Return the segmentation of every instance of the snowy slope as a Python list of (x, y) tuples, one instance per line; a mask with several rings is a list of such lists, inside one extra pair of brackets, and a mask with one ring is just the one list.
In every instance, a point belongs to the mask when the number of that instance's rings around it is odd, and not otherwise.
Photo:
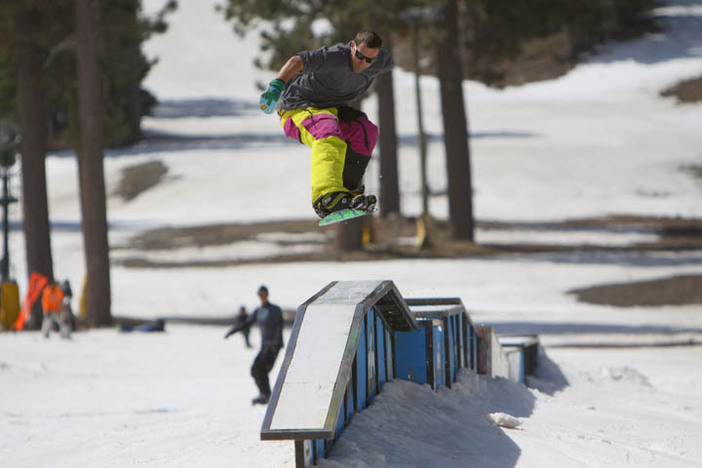
[[(393, 279), (404, 296), (460, 296), (476, 321), (493, 324), (505, 331), (539, 333), (552, 363), (542, 369), (535, 390), (465, 374), (458, 388), (433, 393), (422, 387), (395, 382), (351, 425), (327, 466), (514, 466), (546, 468), (568, 466), (699, 466), (702, 407), (701, 346), (654, 347), (650, 345), (702, 339), (702, 311), (699, 305), (621, 308), (580, 304), (566, 291), (590, 285), (702, 273), (702, 254), (695, 252), (589, 254), (585, 252), (447, 260), (399, 260), (376, 262), (265, 264), (222, 268), (140, 269), (113, 267), (113, 314), (149, 318), (164, 316), (232, 316), (240, 304), (255, 307), (257, 285), (267, 283), (273, 302), (293, 309), (332, 280)], [(681, 0), (658, 12), (669, 19), (666, 32), (623, 44), (610, 45), (565, 76), (552, 81), (498, 91), (468, 81), (465, 86), (470, 125), (476, 213), (480, 220), (556, 220), (614, 214), (702, 217), (702, 186), (683, 168), (702, 164), (702, 107), (660, 98), (657, 93), (676, 82), (702, 74), (702, 2)], [(168, 325), (165, 335), (121, 334), (111, 329), (75, 334), (73, 342), (45, 341), (36, 333), (0, 334), (0, 465), (16, 467), (150, 466), (256, 467), (293, 466), (292, 443), (260, 442), (258, 433), (264, 410), (249, 404), (256, 391), (248, 372), (256, 350), (245, 350), (240, 336), (223, 341), (224, 328)], [(181, 0), (168, 33), (147, 43), (147, 55), (161, 59), (145, 84), (164, 101), (157, 114), (144, 122), (150, 138), (133, 148), (109, 151), (105, 167), (110, 194), (116, 188), (122, 168), (159, 159), (170, 169), (164, 182), (127, 203), (112, 195), (107, 199), (114, 258), (133, 254), (126, 247), (128, 238), (151, 227), (312, 218), (308, 189), (309, 149), (283, 138), (276, 119), (258, 112), (255, 82), (271, 77), (250, 65), (257, 52), (256, 35), (239, 40), (214, 10), (214, 2)], [(71, 154), (54, 154), (47, 161), (55, 276), (71, 279), (77, 291), (84, 274), (75, 160)], [(403, 214), (416, 215), (420, 208), (412, 75), (396, 70)], [(445, 188), (437, 81), (422, 79), (429, 142), (431, 189), (440, 194)], [(265, 255), (269, 244), (255, 243), (152, 253), (160, 258), (201, 259)], [(626, 245), (648, 234), (561, 233), (560, 244)], [(478, 241), (543, 241), (543, 234), (478, 230)], [(24, 242), (16, 230), (11, 237), (13, 272), (25, 292)], [(486, 416), (497, 411), (520, 419), (518, 429), (502, 429), (488, 424)], [(431, 214), (446, 218), (446, 198), (437, 194), (431, 201)], [(366, 182), (374, 190), (377, 167), (372, 165)], [(632, 345), (628, 348), (568, 347), (574, 345)], [(375, 99), (365, 101), (364, 110), (375, 117)], [(163, 0), (148, 0), (144, 11), (154, 11)], [(19, 207), (12, 207), (13, 220), (22, 216)], [(402, 420), (393, 432), (384, 425)]]

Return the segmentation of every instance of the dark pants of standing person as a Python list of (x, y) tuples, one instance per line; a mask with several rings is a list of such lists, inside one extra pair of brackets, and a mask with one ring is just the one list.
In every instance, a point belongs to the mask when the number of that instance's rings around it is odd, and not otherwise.
[(279, 346), (269, 345), (268, 346), (264, 346), (256, 357), (251, 368), (251, 373), (259, 390), (261, 395), (269, 398), (271, 394), (268, 373), (272, 370), (278, 354), (281, 348)]

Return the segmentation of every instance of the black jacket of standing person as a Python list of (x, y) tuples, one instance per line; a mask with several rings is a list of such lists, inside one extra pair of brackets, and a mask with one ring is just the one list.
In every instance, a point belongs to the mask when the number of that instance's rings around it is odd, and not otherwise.
[(243, 321), (237, 324), (226, 333), (225, 338), (229, 338), (231, 335), (243, 330), (248, 329), (254, 325), (258, 325), (261, 332), (261, 349), (266, 346), (270, 346), (280, 348), (284, 345), (282, 332), (283, 328), (283, 320), (282, 311), (279, 306), (266, 301), (260, 306)]
[(238, 324), (227, 332), (225, 339), (237, 332), (257, 324), (261, 331), (261, 348), (252, 365), (251, 372), (260, 393), (258, 397), (252, 400), (253, 404), (267, 404), (271, 394), (268, 375), (273, 367), (278, 354), (283, 345), (283, 318), (281, 308), (268, 301), (268, 290), (266, 286), (261, 286), (258, 291), (261, 304), (244, 323)]

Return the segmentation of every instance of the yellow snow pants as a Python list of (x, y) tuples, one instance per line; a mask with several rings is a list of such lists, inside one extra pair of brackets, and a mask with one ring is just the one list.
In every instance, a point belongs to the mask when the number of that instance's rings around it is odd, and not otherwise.
[(377, 139), (378, 131), (376, 126), (370, 122), (364, 114), (348, 123), (338, 121), (338, 108), (318, 108), (308, 107), (294, 110), (284, 110), (280, 112), (281, 124), (286, 135), (312, 148), (310, 176), (313, 202), (323, 195), (334, 192), (355, 190), (359, 186)]

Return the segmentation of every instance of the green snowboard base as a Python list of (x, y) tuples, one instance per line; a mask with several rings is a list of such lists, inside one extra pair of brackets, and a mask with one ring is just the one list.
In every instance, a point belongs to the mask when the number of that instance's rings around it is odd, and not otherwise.
[(320, 220), (319, 226), (324, 226), (352, 219), (370, 214), (372, 212), (355, 209), (344, 209), (332, 213)]

